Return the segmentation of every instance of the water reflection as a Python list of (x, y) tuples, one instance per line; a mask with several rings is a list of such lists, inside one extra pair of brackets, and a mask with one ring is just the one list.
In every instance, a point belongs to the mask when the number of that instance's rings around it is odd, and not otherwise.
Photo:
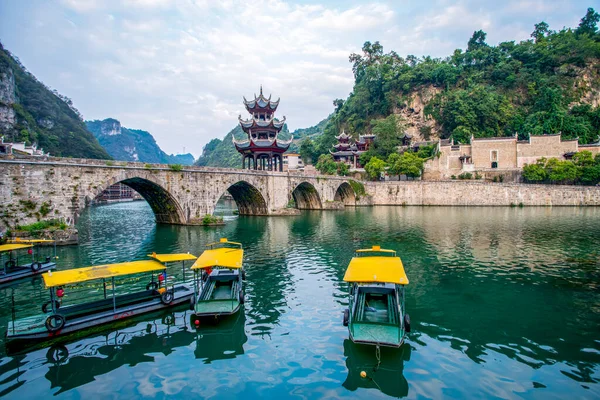
[[(354, 344), (351, 340), (347, 339), (344, 342), (344, 355), (346, 357), (346, 366), (348, 370), (348, 375), (342, 386), (351, 391), (355, 391), (359, 388), (365, 388), (376, 389), (387, 395), (399, 398), (407, 396), (409, 391), (409, 387), (408, 382), (403, 374), (404, 366), (404, 362), (410, 360), (411, 349), (410, 345), (405, 344), (399, 348), (391, 348), (383, 347), (378, 354), (376, 348), (372, 346)], [(365, 377), (360, 376), (362, 372), (366, 373)]]
[(103, 335), (71, 344), (55, 344), (47, 350), (46, 357), (49, 367), (45, 377), (51, 384), (50, 388), (59, 388), (54, 395), (86, 384), (95, 380), (97, 376), (103, 375), (124, 365), (132, 367), (142, 363), (150, 363), (156, 361), (156, 352), (167, 356), (173, 352), (175, 348), (189, 345), (194, 339), (194, 335), (186, 322), (189, 317), (187, 312), (171, 312), (163, 315), (158, 319), (145, 321), (129, 328), (119, 329)]
[(244, 354), (244, 345), (247, 341), (247, 337), (245, 331), (245, 321), (244, 308), (242, 307), (240, 312), (213, 322), (209, 321), (203, 320), (199, 328), (196, 329), (196, 347), (194, 354), (196, 358), (204, 360), (204, 363), (209, 364), (216, 360), (232, 359), (240, 355)]
[[(160, 316), (140, 317), (132, 325), (104, 327), (106, 333), (72, 340), (63, 348), (21, 349), (21, 353), (0, 356), (0, 395), (42, 397), (53, 391), (66, 397), (119, 393), (124, 396), (194, 396), (287, 397), (294, 396), (307, 398), (368, 396), (455, 397), (600, 397), (600, 342), (597, 335), (600, 322), (600, 209), (388, 207), (352, 208), (340, 212), (308, 211), (293, 217), (269, 218), (232, 215), (227, 225), (212, 228), (156, 225), (151, 209), (142, 202), (94, 207), (82, 219), (80, 247), (59, 248), (59, 268), (144, 258), (150, 252), (191, 252), (198, 255), (207, 243), (226, 237), (244, 243), (247, 274), (245, 312), (223, 324), (184, 329), (184, 311), (176, 311), (176, 324)], [(410, 280), (407, 290), (407, 306), (414, 330), (408, 337), (410, 356), (383, 351), (380, 369), (372, 347), (351, 345), (341, 314), (347, 303), (347, 285), (341, 281), (354, 249), (375, 244), (395, 249), (401, 255)], [(13, 301), (19, 313), (36, 313), (48, 294), (41, 281), (30, 280), (0, 290), (0, 336), (5, 331)], [(361, 371), (371, 372), (372, 380), (359, 377)], [(174, 267), (171, 274), (180, 274), (180, 266)]]

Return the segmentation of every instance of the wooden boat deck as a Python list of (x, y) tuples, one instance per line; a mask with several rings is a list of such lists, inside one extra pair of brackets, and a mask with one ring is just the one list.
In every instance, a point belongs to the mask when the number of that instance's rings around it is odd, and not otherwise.
[(205, 286), (199, 297), (199, 300), (196, 304), (194, 310), (198, 315), (229, 314), (233, 313), (240, 307), (239, 296), (240, 289), (238, 279), (233, 280), (221, 281), (208, 281)]
[(400, 331), (401, 327), (397, 326), (380, 324), (368, 323), (353, 323), (351, 329), (353, 342), (357, 342), (395, 346), (400, 346), (402, 343), (403, 336)]

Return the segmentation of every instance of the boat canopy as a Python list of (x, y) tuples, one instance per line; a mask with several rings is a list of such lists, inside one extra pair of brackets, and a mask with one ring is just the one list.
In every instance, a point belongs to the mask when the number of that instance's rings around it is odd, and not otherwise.
[(5, 245), (0, 245), (0, 253), (5, 252), (21, 249), (34, 247), (30, 244), (3, 244)]
[(196, 260), (198, 257), (188, 253), (166, 254), (161, 254), (153, 253), (148, 255), (148, 256), (157, 260), (164, 263), (169, 262), (176, 262), (181, 261)]
[(47, 272), (42, 275), (47, 288), (83, 282), (92, 280), (122, 276), (148, 272), (157, 271), (161, 271), (166, 269), (165, 265), (153, 260), (144, 260), (140, 261), (136, 261), (121, 263), (100, 265), (75, 269), (51, 272)]
[[(381, 256), (364, 256), (360, 257), (355, 257), (351, 260), (344, 276), (344, 281), (348, 282), (367, 283), (375, 282), (384, 283), (392, 283), (406, 285), (409, 281), (404, 270), (402, 262), (399, 257)], [(394, 253), (396, 251), (380, 249), (377, 245), (371, 249), (357, 250), (357, 253), (371, 252), (384, 253)]]
[(370, 252), (387, 253), (393, 253), (395, 256), (396, 252), (397, 251), (386, 249), (381, 249), (380, 246), (372, 246), (372, 248), (368, 249), (362, 249), (356, 250), (356, 253), (366, 253)]
[(242, 268), (243, 253), (243, 249), (239, 248), (228, 248), (225, 247), (221, 248), (205, 250), (192, 266), (191, 269), (200, 269), (214, 267), (218, 266), (221, 267), (236, 269)]
[(230, 241), (229, 242), (227, 238), (220, 238), (219, 242), (216, 242), (208, 244), (205, 246), (210, 247), (220, 245), (232, 245), (240, 248), (241, 249), (242, 248), (242, 244), (238, 242), (234, 242)]
[(9, 243), (21, 243), (26, 244), (45, 243), (54, 243), (55, 241), (56, 240), (46, 239), (26, 239), (16, 238), (14, 239), (8, 240)]

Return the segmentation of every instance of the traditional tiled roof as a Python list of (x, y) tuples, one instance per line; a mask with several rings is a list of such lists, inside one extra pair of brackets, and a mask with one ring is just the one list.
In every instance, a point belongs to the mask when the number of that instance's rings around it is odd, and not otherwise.
[(286, 120), (285, 115), (281, 121), (275, 118), (272, 118), (268, 120), (258, 120), (253, 118), (246, 120), (242, 119), (240, 115), (238, 118), (241, 126), (245, 132), (249, 129), (262, 128), (270, 128), (275, 129), (278, 131), (282, 129), (284, 125)]
[(293, 140), (293, 137), (288, 140), (272, 139), (248, 139), (239, 141), (232, 137), (232, 141), (238, 151), (247, 149), (252, 148), (270, 148), (280, 149), (284, 151), (288, 149)]
[(490, 137), (474, 138), (471, 140), (476, 141), (486, 141), (493, 140), (491, 141), (510, 140), (516, 140), (516, 137), (514, 136), (508, 136), (504, 137)]
[(335, 135), (336, 139), (341, 140), (339, 139), (345, 140), (350, 138), (350, 135), (346, 134), (344, 130), (343, 130), (341, 134), (337, 136), (336, 137)]
[(338, 143), (333, 146), (334, 148), (339, 150), (340, 149), (346, 149), (351, 147), (352, 145), (349, 143)]
[(331, 152), (329, 153), (335, 156), (343, 156), (358, 155), (362, 153), (363, 152), (351, 151), (343, 151)]
[(247, 110), (251, 113), (260, 109), (269, 109), (270, 111), (274, 111), (277, 109), (280, 99), (276, 101), (271, 101), (271, 95), (267, 98), (263, 96), (262, 84), (260, 87), (260, 93), (258, 97), (254, 93), (254, 99), (249, 101), (244, 97), (243, 98), (244, 103)]

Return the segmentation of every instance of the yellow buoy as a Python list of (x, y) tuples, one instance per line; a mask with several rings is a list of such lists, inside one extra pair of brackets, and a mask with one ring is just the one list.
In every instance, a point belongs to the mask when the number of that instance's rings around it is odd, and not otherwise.
[(366, 378), (367, 376), (367, 375), (365, 371), (361, 371), (360, 374), (360, 375), (362, 378)]

